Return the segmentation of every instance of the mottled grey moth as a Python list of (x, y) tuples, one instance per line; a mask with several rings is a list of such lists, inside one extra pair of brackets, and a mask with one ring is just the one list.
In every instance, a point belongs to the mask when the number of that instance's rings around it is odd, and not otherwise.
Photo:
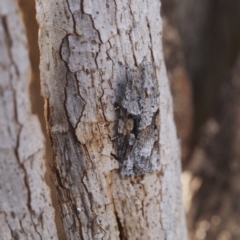
[(159, 90), (155, 66), (144, 58), (142, 62), (138, 68), (127, 70), (127, 80), (126, 87), (120, 106), (118, 129), (118, 152), (120, 164), (120, 172), (122, 176), (128, 177), (140, 175), (157, 171), (160, 163), (159, 148), (159, 103)]

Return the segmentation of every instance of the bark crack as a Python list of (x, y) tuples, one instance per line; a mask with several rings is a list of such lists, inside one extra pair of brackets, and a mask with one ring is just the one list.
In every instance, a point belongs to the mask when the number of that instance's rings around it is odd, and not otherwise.
[(97, 32), (99, 40), (101, 41), (102, 44), (103, 42), (101, 38), (101, 35), (99, 31), (95, 26), (94, 21), (92, 15), (85, 12), (84, 13), (84, 9), (83, 4), (84, 0), (82, 2), (82, 13), (89, 16), (92, 23), (92, 25), (93, 29)]
[(91, 167), (89, 168), (93, 169), (95, 167), (93, 162), (91, 158), (88, 150), (86, 144), (83, 144), (83, 148), (85, 149), (86, 155), (88, 159), (91, 164)]
[[(33, 214), (35, 214), (35, 213), (31, 206), (31, 192), (28, 179), (28, 174), (26, 169), (24, 165), (25, 161), (21, 163), (21, 162), (18, 151), (19, 151), (20, 133), (21, 135), (22, 128), (23, 126), (21, 125), (19, 130), (17, 134), (17, 138), (16, 147), (14, 150), (19, 167), (23, 170), (24, 174), (24, 181), (27, 192), (27, 202), (26, 204), (30, 213), (30, 215), (31, 221), (36, 232), (39, 236), (41, 240), (42, 239), (41, 234), (38, 232), (37, 227), (33, 219)], [(24, 229), (23, 230), (25, 233)]]
[(154, 62), (153, 46), (152, 36), (151, 33), (150, 28), (151, 30), (150, 24), (148, 20), (148, 17), (146, 17), (147, 26), (149, 31), (149, 36), (151, 44), (152, 47), (149, 47), (149, 48), (151, 55), (152, 61)]
[(101, 85), (102, 94), (99, 98), (99, 102), (100, 102), (103, 115), (103, 117), (106, 123), (107, 122), (108, 122), (106, 117), (105, 114), (103, 105), (102, 100), (102, 99), (104, 95), (104, 90), (102, 84)]
[(109, 52), (112, 48), (112, 46), (109, 38), (108, 42), (110, 47), (106, 51), (107, 56), (112, 63), (112, 67), (111, 78), (108, 80), (110, 84), (109, 84), (112, 90), (114, 91), (114, 92), (116, 96), (116, 91), (117, 90), (113, 89), (112, 84), (111, 79), (113, 78), (114, 66), (114, 62), (111, 58), (109, 54)]
[[(131, 43), (131, 46), (133, 57), (135, 64), (136, 68), (138, 66), (137, 61), (135, 54), (133, 40), (131, 36), (132, 34), (133, 28), (132, 26), (129, 31), (129, 32), (128, 36)], [(128, 6), (129, 6), (130, 13), (132, 17), (133, 27), (134, 25), (135, 24), (134, 21), (135, 21), (133, 16), (135, 15), (132, 10), (131, 6), (131, 2), (130, 1)]]
[(81, 98), (84, 103), (83, 108), (81, 112), (80, 116), (76, 125), (76, 129), (75, 127), (76, 130), (77, 126), (81, 121), (82, 115), (83, 117), (83, 113), (85, 110), (86, 104), (87, 104), (83, 97), (82, 96), (79, 89), (80, 89), (79, 82), (77, 78), (77, 76), (78, 75), (74, 74), (77, 84), (78, 88), (77, 89), (79, 97)]
[(19, 70), (16, 63), (15, 63), (11, 50), (13, 43), (10, 32), (8, 26), (7, 20), (7, 16), (2, 16), (2, 23), (4, 30), (6, 34), (4, 34), (6, 37), (6, 44), (8, 52), (9, 58), (16, 71), (16, 75), (19, 76)]
[[(3, 222), (7, 223), (9, 229), (11, 233), (11, 235), (13, 238), (14, 240), (15, 234), (13, 230), (12, 230), (11, 226), (8, 221), (7, 217), (7, 213), (4, 211), (2, 211), (0, 212), (4, 214), (5, 221)], [(24, 229), (22, 229), (24, 233), (25, 233)]]
[(68, 8), (68, 9), (71, 14), (70, 14), (72, 18), (73, 24), (73, 32), (77, 35), (78, 35), (76, 31), (76, 22), (73, 15), (74, 14), (71, 10), (70, 7), (69, 0), (66, 1)]

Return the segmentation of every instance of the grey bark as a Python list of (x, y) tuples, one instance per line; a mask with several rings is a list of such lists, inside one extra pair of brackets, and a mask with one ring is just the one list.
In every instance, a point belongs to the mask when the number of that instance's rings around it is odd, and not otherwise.
[[(177, 139), (173, 117), (172, 100), (162, 54), (160, 4), (159, 0), (149, 1), (82, 1), (78, 0), (58, 1), (37, 0), (37, 15), (40, 26), (39, 44), (41, 55), (41, 61), (40, 65), (42, 93), (45, 99), (46, 114), (48, 125), (48, 129), (54, 150), (54, 160), (55, 184), (57, 189), (65, 234), (67, 239), (165, 239), (169, 240), (186, 239), (186, 229), (181, 194), (180, 174), (181, 172), (179, 144)], [(126, 67), (131, 68), (139, 66), (145, 56), (155, 64), (160, 96), (160, 116), (159, 120), (160, 130), (158, 143), (160, 147), (160, 166), (156, 173), (147, 173), (137, 177), (121, 177), (119, 171), (118, 150), (115, 143), (112, 139), (117, 136), (118, 112), (116, 108), (120, 103), (126, 83)]]
[(54, 211), (51, 205), (50, 194), (44, 178), (45, 169), (44, 148), (44, 140), (38, 118), (31, 114), (28, 88), (30, 73), (27, 44), (25, 33), (16, 2), (13, 0), (4, 0), (0, 2), (0, 239), (57, 239), (55, 223), (54, 222)]

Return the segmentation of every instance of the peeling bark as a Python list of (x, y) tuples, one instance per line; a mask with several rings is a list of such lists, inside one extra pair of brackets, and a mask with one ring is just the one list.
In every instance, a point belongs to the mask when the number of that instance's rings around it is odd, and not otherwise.
[(30, 71), (26, 39), (25, 34), (18, 10), (17, 5), (15, 1), (4, 0), (0, 2), (0, 108), (0, 207), (0, 239), (57, 239), (57, 235), (54, 220), (54, 212), (51, 203), (49, 190), (44, 179), (45, 168), (44, 155), (44, 140), (39, 122), (36, 116), (31, 114), (31, 109), (28, 90)]
[[(54, 150), (54, 162), (55, 182), (58, 193), (66, 239), (165, 239), (169, 240), (186, 239), (186, 230), (181, 195), (180, 173), (181, 173), (179, 145), (173, 120), (172, 100), (162, 54), (161, 31), (160, 2), (156, 0), (152, 1), (102, 1), (96, 2), (75, 0), (63, 1), (55, 0), (51, 1), (43, 0), (37, 0), (37, 15), (40, 26), (39, 42), (41, 55), (40, 65), (42, 93), (45, 99), (46, 116), (48, 124), (48, 129)], [(160, 95), (160, 129), (159, 140), (161, 161), (158, 172), (130, 178), (120, 177), (116, 142), (111, 140), (117, 136), (118, 110), (114, 108), (120, 104), (126, 83), (126, 67), (131, 68), (139, 66), (145, 56), (151, 62), (155, 62)]]

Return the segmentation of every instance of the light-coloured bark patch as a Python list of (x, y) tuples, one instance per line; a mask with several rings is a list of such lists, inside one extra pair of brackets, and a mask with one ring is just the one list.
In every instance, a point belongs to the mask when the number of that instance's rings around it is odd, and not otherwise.
[(28, 87), (30, 75), (30, 67), (28, 57), (27, 43), (23, 26), (15, 0), (4, 0), (0, 2), (0, 239), (57, 239), (57, 234), (54, 219), (54, 211), (51, 204), (50, 193), (44, 178), (45, 169), (44, 154), (44, 140), (39, 121), (36, 116), (31, 114)]
[[(37, 7), (38, 20), (40, 24), (40, 33), (39, 42), (41, 54), (41, 71), (42, 93), (46, 100), (46, 109), (50, 135), (55, 153), (55, 161), (54, 170), (56, 174), (55, 180), (61, 206), (63, 222), (67, 239), (164, 239), (171, 240), (186, 239), (186, 229), (181, 198), (180, 169), (180, 152), (173, 119), (172, 101), (163, 58), (161, 38), (162, 26), (160, 12), (160, 4), (159, 0), (149, 1), (138, 0), (132, 1), (118, 1), (106, 0), (97, 2), (89, 0), (81, 1), (37, 0)], [(144, 175), (134, 178), (125, 178), (120, 176), (119, 171), (118, 152), (113, 138), (117, 136), (118, 111), (114, 108), (120, 104), (126, 84), (126, 67), (131, 68), (139, 66), (145, 56), (151, 62), (155, 62), (160, 95), (160, 128), (159, 141), (161, 162), (157, 173)]]

